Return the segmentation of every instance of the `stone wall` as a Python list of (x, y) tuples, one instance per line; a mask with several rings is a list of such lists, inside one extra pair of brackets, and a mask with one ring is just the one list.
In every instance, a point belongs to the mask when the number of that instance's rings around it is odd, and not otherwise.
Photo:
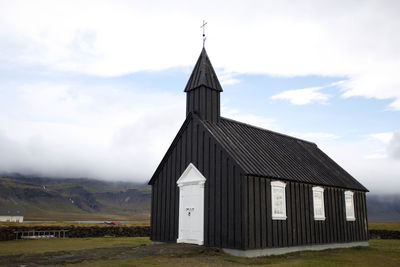
[(381, 230), (380, 230), (370, 230), (369, 232), (371, 240), (372, 238), (379, 239), (400, 239), (400, 231)]
[(146, 226), (102, 226), (80, 227), (73, 226), (59, 227), (39, 227), (41, 226), (29, 227), (19, 226), (17, 227), (14, 226), (10, 227), (0, 227), (0, 241), (10, 240), (14, 240), (16, 238), (15, 231), (37, 231), (60, 230), (67, 230), (66, 236), (69, 237), (81, 238), (82, 237), (102, 237), (106, 236), (125, 237), (141, 237), (150, 236), (150, 227)]
[[(106, 236), (125, 237), (143, 237), (150, 236), (150, 226), (102, 226), (80, 227), (73, 226), (59, 227), (43, 227), (37, 226), (33, 227), (19, 226), (17, 227), (13, 226), (8, 227), (0, 227), (0, 241), (13, 240), (15, 239), (15, 231), (37, 231), (60, 230), (69, 230), (66, 234), (67, 237), (81, 238), (88, 237), (102, 237)], [(400, 231), (376, 230), (369, 230), (370, 238), (387, 239), (400, 239)]]

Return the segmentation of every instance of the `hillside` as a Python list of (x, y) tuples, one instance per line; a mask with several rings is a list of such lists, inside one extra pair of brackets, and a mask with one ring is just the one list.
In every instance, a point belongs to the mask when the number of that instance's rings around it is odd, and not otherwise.
[(25, 209), (25, 219), (58, 220), (97, 220), (118, 219), (122, 220), (127, 219), (145, 219), (149, 217), (151, 194), (150, 187), (144, 185), (125, 182), (110, 182), (84, 178), (76, 179), (45, 178), (24, 176), (16, 174), (0, 176), (0, 206), (18, 205)]
[[(44, 178), (18, 175), (18, 174), (0, 175), (0, 206), (19, 205), (25, 209), (25, 217), (28, 221), (29, 219), (52, 220), (98, 220), (117, 219), (121, 220), (142, 219), (148, 219), (150, 210), (151, 192), (150, 187), (146, 185), (126, 182), (111, 182), (85, 178), (77, 179)], [(368, 217), (370, 221), (400, 221), (400, 195), (379, 195), (367, 194)]]
[(369, 221), (400, 221), (400, 195), (381, 195), (367, 194), (367, 198), (368, 216)]

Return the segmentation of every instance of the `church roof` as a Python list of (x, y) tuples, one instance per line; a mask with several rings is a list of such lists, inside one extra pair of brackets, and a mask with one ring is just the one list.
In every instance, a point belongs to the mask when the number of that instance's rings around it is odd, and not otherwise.
[(204, 86), (217, 91), (223, 91), (216, 74), (213, 68), (210, 60), (206, 52), (205, 48), (203, 48), (201, 53), (194, 68), (187, 84), (184, 91), (187, 92), (197, 88), (201, 86)]
[[(222, 146), (243, 171), (244, 174), (312, 184), (344, 188), (365, 191), (369, 191), (327, 155), (318, 148), (316, 144), (303, 140), (222, 117), (215, 121), (203, 120), (200, 114), (189, 112), (185, 121), (163, 159), (149, 182), (151, 184), (177, 143), (187, 124), (192, 120), (199, 120), (202, 124)], [(220, 92), (222, 89), (205, 49), (203, 49), (186, 86), (185, 93), (201, 86)]]
[(365, 191), (369, 191), (354, 178), (318, 148), (316, 144), (289, 136), (250, 125), (229, 119), (221, 117), (219, 122), (215, 123), (207, 121), (201, 120), (205, 126), (214, 136), (242, 168), (246, 174), (251, 175), (274, 178), (299, 182), (352, 189)]

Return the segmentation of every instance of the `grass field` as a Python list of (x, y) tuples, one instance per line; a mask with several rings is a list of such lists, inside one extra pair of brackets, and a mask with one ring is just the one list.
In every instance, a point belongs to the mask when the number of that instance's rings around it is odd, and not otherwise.
[(103, 238), (76, 238), (54, 239), (30, 240), (26, 240), (4, 241), (0, 242), (0, 256), (16, 254), (25, 254), (40, 253), (60, 251), (64, 251), (81, 250), (99, 248), (106, 248), (120, 246), (132, 246), (144, 244), (150, 244), (149, 238), (145, 237), (138, 237), (134, 238), (130, 237), (105, 237)]
[[(32, 226), (46, 226), (52, 227), (50, 226), (64, 227), (66, 226), (85, 227), (100, 226), (98, 227), (107, 226), (111, 226), (103, 223), (89, 223), (67, 222), (62, 221), (48, 222), (42, 222), (38, 221), (40, 222), (19, 223), (11, 222), (0, 222), (0, 227), (17, 226), (23, 226), (27, 227)], [(122, 226), (149, 226), (150, 224), (149, 220), (131, 220), (122, 224)]]
[(369, 225), (369, 229), (372, 230), (387, 230), (396, 231), (400, 231), (400, 222), (370, 222)]
[[(253, 265), (262, 266), (270, 265), (279, 266), (400, 266), (400, 240), (380, 240), (376, 239), (370, 240), (370, 246), (345, 249), (337, 249), (314, 252), (299, 252), (278, 256), (264, 257), (249, 259), (230, 256), (217, 249), (209, 249), (197, 246), (191, 246), (187, 247), (174, 244), (151, 245), (148, 238), (97, 238), (75, 239), (58, 239), (0, 242), (0, 266), (2, 260), (11, 263), (16, 258), (37, 262), (50, 257), (57, 259), (64, 256), (67, 260), (61, 263), (70, 266), (162, 266), (249, 266)], [(12, 254), (16, 256), (3, 256)]]
[[(71, 225), (83, 227), (100, 226), (107, 226), (106, 224), (98, 223), (83, 223), (65, 222), (61, 220), (60, 221), (50, 222), (38, 222), (22, 223), (24, 224), (18, 223), (12, 223), (0, 222), (0, 227), (13, 226), (69, 226)], [(380, 230), (391, 230), (400, 231), (400, 222), (369, 222), (369, 229)], [(149, 226), (150, 222), (147, 218), (142, 220), (130, 220), (126, 223), (123, 223), (123, 226)]]

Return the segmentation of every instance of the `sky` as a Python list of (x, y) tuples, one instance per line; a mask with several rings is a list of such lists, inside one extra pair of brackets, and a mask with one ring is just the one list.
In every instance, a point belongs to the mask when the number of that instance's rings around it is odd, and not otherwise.
[(221, 94), (222, 116), (234, 119), (315, 142), (325, 152), (373, 193), (400, 193), (400, 31), (400, 1), (228, 1), (117, 1), (0, 1), (0, 172), (14, 172), (52, 177), (82, 177), (140, 182), (148, 181), (173, 139), (185, 118), (185, 94), (183, 90), (202, 48), (202, 21), (206, 19), (206, 49), (224, 90)]

